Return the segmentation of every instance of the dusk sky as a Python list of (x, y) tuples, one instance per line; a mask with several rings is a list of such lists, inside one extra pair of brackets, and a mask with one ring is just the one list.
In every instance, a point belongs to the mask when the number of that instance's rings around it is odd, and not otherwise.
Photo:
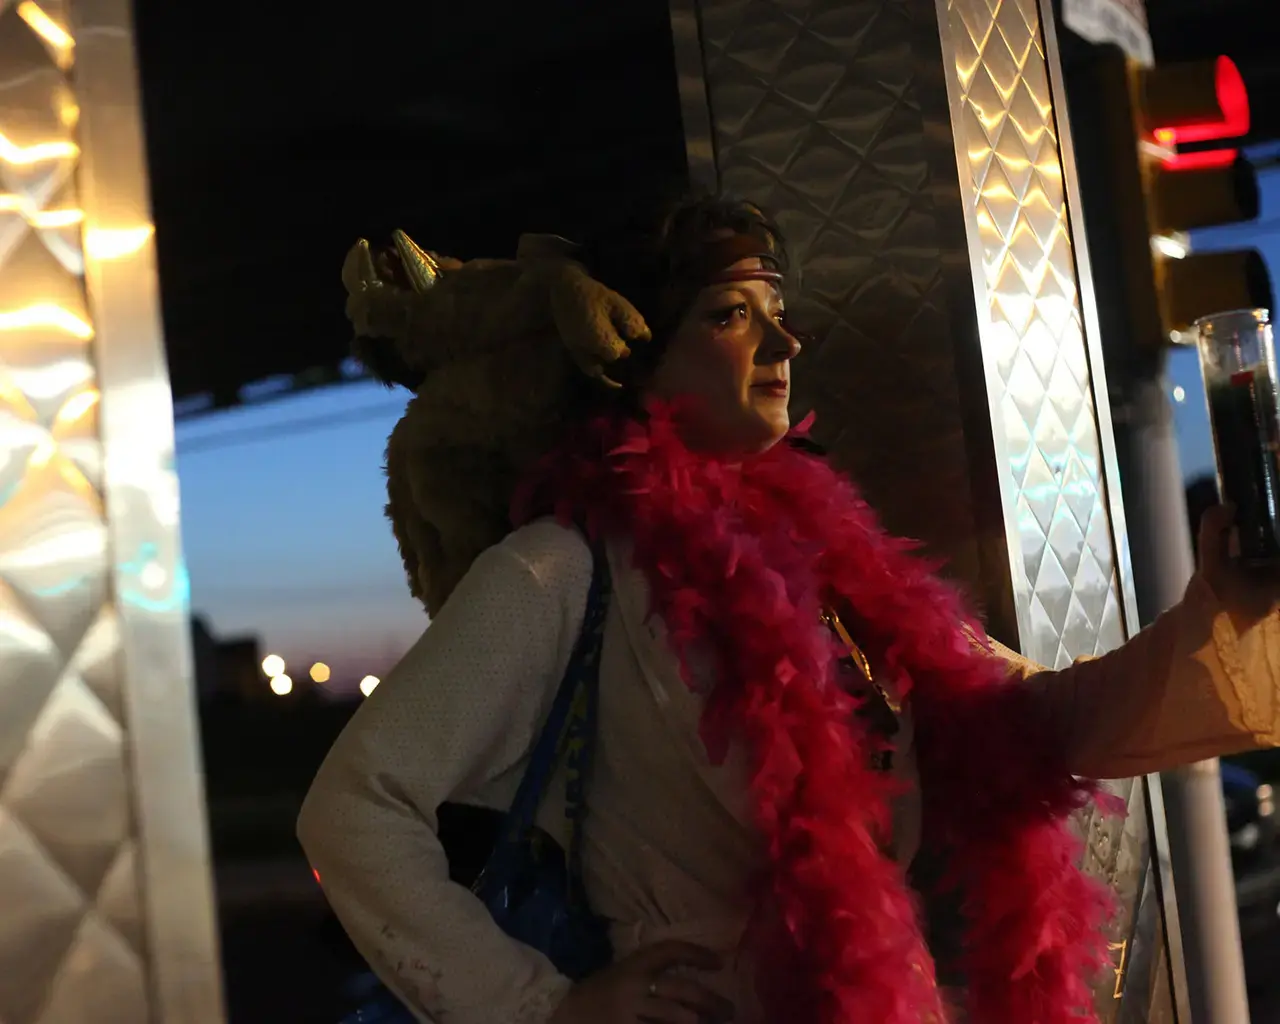
[[(425, 613), (409, 595), (391, 531), (383, 515), (382, 453), (387, 436), (403, 408), (405, 396), (362, 381), (180, 423), (177, 436), (185, 550), (191, 576), (193, 610), (207, 616), (216, 636), (259, 633), (265, 650), (280, 653), (299, 676), (305, 659), (322, 659), (334, 667), (334, 683), (384, 671), (416, 638), (426, 623)], [(1175, 410), (1186, 476), (1212, 471), (1213, 455), (1194, 350), (1180, 350), (1170, 359), (1170, 387), (1183, 389)], [(1256, 245), (1264, 252), (1274, 278), (1280, 278), (1280, 178), (1273, 168), (1264, 178), (1263, 207), (1258, 225), (1208, 231), (1196, 237), (1197, 248)]]
[[(259, 633), (267, 650), (280, 653), (299, 676), (302, 658), (323, 659), (335, 669), (335, 680), (383, 671), (415, 640), (427, 621), (423, 609), (409, 594), (391, 530), (382, 512), (385, 495), (381, 465), (386, 439), (403, 408), (405, 395), (362, 382), (324, 389), (179, 424), (177, 465), (181, 484), (184, 544), (191, 577), (193, 610), (207, 616), (216, 636)], [(315, 422), (329, 417), (333, 424), (314, 430)], [(230, 434), (219, 444), (206, 440)]]

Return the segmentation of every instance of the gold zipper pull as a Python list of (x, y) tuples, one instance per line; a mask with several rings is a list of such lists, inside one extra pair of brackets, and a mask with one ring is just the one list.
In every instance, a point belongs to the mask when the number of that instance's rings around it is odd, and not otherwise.
[(891, 697), (887, 690), (875, 680), (869, 660), (848, 631), (834, 610), (825, 607), (820, 614), (824, 624), (834, 631), (845, 646), (851, 659), (867, 681), (895, 715), (901, 714), (902, 705)]

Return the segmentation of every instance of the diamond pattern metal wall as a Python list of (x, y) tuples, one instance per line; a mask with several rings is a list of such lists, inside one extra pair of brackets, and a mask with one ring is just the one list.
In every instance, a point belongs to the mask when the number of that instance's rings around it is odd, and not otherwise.
[[(803, 286), (789, 296), (817, 343), (796, 365), (799, 399), (818, 408), (818, 429), (894, 530), (925, 539), (986, 602), (987, 619), (1034, 659), (1052, 666), (1109, 649), (1124, 640), (1121, 592), (1116, 576), (1100, 440), (1037, 0), (700, 0), (705, 109), (696, 109), (693, 68), (680, 68), (685, 122), (688, 139), (692, 174), (766, 204), (777, 213), (803, 273)], [(1135, 1024), (1169, 995), (1142, 780), (1126, 780), (1112, 787), (1132, 811), (1123, 824), (1089, 810), (1078, 819), (1088, 845), (1086, 867), (1113, 886), (1124, 909), (1110, 934), (1118, 974), (1097, 989), (1103, 1020)], [(678, 58), (688, 52), (687, 0), (672, 0)], [(714, 151), (714, 175), (703, 165)]]
[[(1064, 179), (1064, 164), (1050, 89), (1049, 65), (1038, 0), (947, 0), (939, 5), (944, 51), (953, 73), (953, 124), (979, 300), (983, 356), (988, 369), (991, 427), (1012, 527), (1010, 556), (1023, 652), (1045, 664), (1062, 666), (1081, 656), (1106, 652), (1125, 641), (1124, 595), (1113, 557), (1118, 546), (1108, 509), (1102, 439), (1099, 431), (1090, 365)], [(1159, 791), (1139, 778), (1114, 782), (1110, 789), (1130, 807), (1126, 820), (1102, 816), (1091, 806), (1076, 821), (1086, 841), (1085, 868), (1114, 888), (1119, 909), (1109, 933), (1115, 973), (1096, 990), (1098, 1011), (1104, 1021), (1159, 1024), (1173, 1019), (1163, 913), (1155, 877), (1158, 862), (1147, 815), (1147, 801), (1159, 801)]]
[[(778, 215), (804, 283), (789, 296), (799, 320), (816, 340), (796, 364), (797, 403), (818, 409), (817, 434), (855, 478), (893, 529), (925, 540), (949, 558), (952, 570), (981, 589), (978, 546), (984, 530), (1002, 543), (998, 508), (985, 526), (973, 506), (947, 289), (946, 258), (926, 150), (926, 134), (951, 138), (944, 101), (932, 121), (921, 105), (925, 79), (940, 72), (936, 22), (930, 5), (911, 0), (826, 0), (798, 4), (783, 0), (705, 0), (698, 5), (718, 179), (723, 190), (764, 203)], [(934, 58), (920, 54), (931, 35)], [(690, 153), (711, 148), (691, 139)], [(940, 514), (939, 494), (946, 494), (945, 514)]]
[(148, 1018), (145, 946), (121, 693), (120, 635), (109, 586), (107, 531), (101, 494), (102, 448), (98, 434), (98, 388), (91, 349), (93, 329), (85, 298), (77, 193), (76, 98), (68, 76), (76, 51), (63, 10), (57, 3), (0, 4), (0, 274), (0, 909), (0, 1021), (9, 1024), (138, 1024)]
[(962, 102), (956, 132), (966, 154), (990, 318), (982, 341), (995, 389), (989, 397), (994, 425), (1011, 479), (1021, 566), (1028, 587), (1022, 600), (1024, 653), (1046, 665), (1063, 665), (1080, 656), (1101, 653), (1124, 642), (1122, 601), (1114, 565), (1111, 525), (1105, 500), (1102, 462), (1063, 183), (1063, 174), (1036, 0), (949, 0), (950, 38)]

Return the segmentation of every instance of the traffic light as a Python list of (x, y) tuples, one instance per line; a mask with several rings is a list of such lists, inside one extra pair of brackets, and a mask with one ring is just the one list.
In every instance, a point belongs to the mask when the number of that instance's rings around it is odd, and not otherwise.
[[(1145, 128), (1156, 144), (1168, 150), (1161, 161), (1166, 168), (1180, 170), (1229, 165), (1238, 152), (1230, 143), (1247, 135), (1250, 129), (1250, 113), (1247, 89), (1237, 67), (1229, 57), (1219, 56), (1209, 60), (1200, 60), (1159, 67), (1136, 69), (1139, 105)], [(1213, 142), (1214, 148), (1185, 152), (1181, 147)]]
[(1090, 246), (1099, 298), (1112, 308), (1099, 310), (1108, 324), (1109, 345), (1148, 350), (1186, 339), (1197, 317), (1229, 309), (1268, 307), (1272, 304), (1271, 282), (1263, 259), (1254, 249), (1207, 253), (1193, 252), (1189, 233), (1198, 229), (1252, 220), (1260, 211), (1256, 172), (1239, 152), (1239, 140), (1250, 131), (1249, 94), (1235, 64), (1227, 57), (1147, 68), (1134, 64), (1116, 47), (1097, 47), (1072, 83), (1072, 117), (1079, 146)]
[(1259, 198), (1255, 171), (1239, 152), (1239, 140), (1250, 132), (1249, 92), (1235, 64), (1226, 55), (1210, 59), (1148, 68), (1126, 65), (1126, 77), (1138, 143), (1139, 169), (1148, 233), (1151, 240), (1154, 285), (1163, 334), (1171, 340), (1180, 340), (1198, 317), (1223, 310), (1272, 306), (1272, 287), (1266, 265), (1255, 249), (1200, 254), (1191, 250), (1188, 231), (1251, 220), (1258, 216)]

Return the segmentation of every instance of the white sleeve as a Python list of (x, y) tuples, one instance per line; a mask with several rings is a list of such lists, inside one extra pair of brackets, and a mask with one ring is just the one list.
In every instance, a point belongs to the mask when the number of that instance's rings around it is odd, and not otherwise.
[(421, 1019), (463, 1024), (543, 1024), (571, 985), (543, 956), (502, 933), (477, 897), (448, 879), (446, 856), (437, 837), (437, 807), (521, 766), (534, 744), (581, 628), (592, 571), (591, 551), (579, 535), (547, 520), (523, 528), (480, 556), (419, 641), (359, 709), (326, 758), (305, 801), (298, 825), (300, 841), (335, 913), (370, 966)]

